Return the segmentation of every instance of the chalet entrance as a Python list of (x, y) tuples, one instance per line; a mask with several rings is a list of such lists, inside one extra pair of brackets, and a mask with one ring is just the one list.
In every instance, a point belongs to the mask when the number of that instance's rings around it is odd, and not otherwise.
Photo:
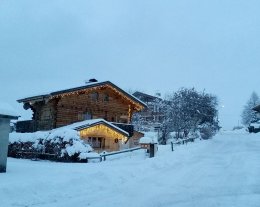
[(94, 150), (98, 151), (102, 150), (101, 151), (105, 150), (105, 138), (103, 137), (89, 137), (87, 138), (83, 138), (83, 140), (91, 146)]
[(121, 149), (125, 145), (128, 138), (128, 133), (113, 125), (104, 121), (91, 125), (88, 125), (83, 127), (78, 130), (80, 133), (80, 137), (87, 143), (92, 146), (92, 148), (97, 152), (108, 151), (117, 151)]
[(95, 151), (99, 153), (99, 152), (108, 151), (115, 151), (120, 150), (119, 140), (121, 142), (122, 140), (115, 139), (111, 138), (99, 137), (82, 137), (83, 140), (92, 147)]
[(103, 149), (105, 146), (105, 139), (102, 137), (90, 137), (87, 139), (88, 145), (89, 143), (92, 147), (93, 148), (99, 148)]

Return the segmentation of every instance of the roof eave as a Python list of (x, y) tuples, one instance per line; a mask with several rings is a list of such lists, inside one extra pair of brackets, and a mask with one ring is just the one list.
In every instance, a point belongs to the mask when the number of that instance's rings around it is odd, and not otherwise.
[(34, 96), (26, 98), (20, 99), (17, 100), (18, 103), (25, 103), (33, 101), (41, 101), (45, 100), (51, 96), (49, 95), (42, 95), (38, 96)]
[(66, 93), (73, 92), (78, 90), (82, 90), (94, 87), (101, 85), (105, 85), (108, 81), (104, 81), (106, 82), (94, 82), (88, 85), (77, 87), (69, 89), (62, 90), (50, 93), (51, 96), (55, 96)]
[(134, 101), (139, 104), (144, 108), (142, 109), (147, 108), (147, 105), (136, 97), (128, 93), (117, 86), (111, 82), (109, 81), (106, 82), (108, 83), (112, 86), (118, 90), (122, 93), (124, 94)]
[(103, 121), (101, 121), (91, 124), (86, 124), (78, 127), (72, 128), (77, 131), (81, 131), (81, 130), (96, 126), (96, 125), (103, 124), (110, 128), (111, 128), (119, 133), (128, 137), (129, 136), (128, 132), (125, 131), (121, 129), (122, 130), (118, 130), (114, 125), (107, 124), (107, 123)]
[(58, 91), (47, 94), (36, 96), (20, 99), (17, 100), (18, 103), (24, 103), (34, 101), (42, 101), (50, 97), (58, 96), (58, 95), (66, 93), (73, 92), (78, 90), (82, 90), (94, 87), (108, 84), (125, 95), (131, 100), (136, 103), (136, 104), (141, 106), (141, 110), (147, 108), (147, 105), (136, 97), (128, 93), (109, 81), (106, 81), (102, 82), (95, 82), (91, 84), (74, 88), (63, 90)]

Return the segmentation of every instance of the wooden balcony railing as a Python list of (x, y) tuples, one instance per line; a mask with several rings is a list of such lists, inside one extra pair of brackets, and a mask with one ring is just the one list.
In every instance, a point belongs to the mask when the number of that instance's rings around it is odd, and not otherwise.
[(120, 123), (112, 122), (112, 124), (129, 133), (129, 137), (132, 137), (134, 133), (134, 126), (132, 124), (128, 124)]

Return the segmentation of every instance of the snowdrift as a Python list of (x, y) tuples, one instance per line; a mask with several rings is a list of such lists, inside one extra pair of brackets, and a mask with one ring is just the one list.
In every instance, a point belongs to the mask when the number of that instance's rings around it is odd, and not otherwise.
[(90, 145), (86, 144), (81, 140), (77, 131), (69, 129), (56, 129), (49, 131), (45, 132), (25, 133), (11, 133), (9, 141), (8, 155), (9, 157), (22, 158), (36, 158), (52, 160), (56, 161), (71, 162), (87, 161), (81, 158), (87, 157), (85, 155), (93, 151)]

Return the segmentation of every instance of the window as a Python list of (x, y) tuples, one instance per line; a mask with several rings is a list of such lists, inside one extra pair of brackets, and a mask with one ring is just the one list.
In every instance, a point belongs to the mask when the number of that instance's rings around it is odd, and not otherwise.
[(98, 92), (95, 92), (91, 94), (91, 100), (94, 101), (98, 101), (99, 97), (99, 96)]
[(92, 113), (91, 112), (87, 112), (83, 114), (83, 120), (88, 120), (92, 119)]
[(91, 146), (91, 147), (96, 148), (104, 148), (105, 146), (105, 139), (101, 137), (89, 137), (88, 140), (88, 144), (92, 145)]
[(104, 102), (109, 102), (109, 95), (108, 94), (104, 94), (104, 100), (103, 98)]
[(78, 116), (78, 120), (82, 121), (83, 120), (89, 120), (93, 118), (91, 117), (93, 117), (91, 112), (85, 112), (83, 113), (79, 113)]

